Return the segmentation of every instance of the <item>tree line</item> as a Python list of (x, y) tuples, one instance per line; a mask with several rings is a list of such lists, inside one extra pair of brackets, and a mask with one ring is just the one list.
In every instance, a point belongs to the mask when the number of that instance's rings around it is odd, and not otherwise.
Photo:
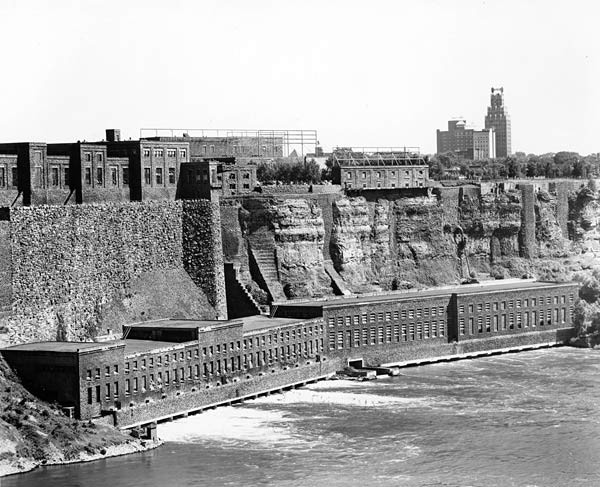
[(561, 152), (538, 155), (519, 152), (505, 158), (487, 159), (475, 161), (461, 158), (450, 152), (431, 156), (428, 160), (431, 179), (452, 179), (460, 176), (468, 178), (495, 179), (530, 177), (561, 178), (586, 178), (598, 176), (600, 167), (600, 156), (596, 154), (582, 156), (575, 152), (561, 151)]
[(278, 182), (282, 184), (319, 184), (322, 180), (322, 171), (320, 167), (314, 159), (307, 160), (299, 159), (274, 159), (276, 160), (262, 161), (257, 165), (257, 179), (264, 184), (273, 184)]

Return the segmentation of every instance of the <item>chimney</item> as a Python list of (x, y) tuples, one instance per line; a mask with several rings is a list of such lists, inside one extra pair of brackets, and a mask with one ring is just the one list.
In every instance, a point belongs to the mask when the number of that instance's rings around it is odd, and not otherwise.
[(120, 131), (120, 129), (106, 129), (106, 140), (109, 142), (117, 142), (121, 140)]

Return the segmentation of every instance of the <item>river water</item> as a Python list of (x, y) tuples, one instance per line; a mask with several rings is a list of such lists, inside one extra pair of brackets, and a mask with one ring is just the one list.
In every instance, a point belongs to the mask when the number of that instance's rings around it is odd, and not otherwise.
[(127, 486), (329, 486), (600, 486), (600, 351), (561, 348), (512, 354), (402, 369), (402, 376), (368, 382), (328, 381), (231, 407), (225, 407), (159, 426), (159, 435), (167, 443), (156, 451), (71, 466), (49, 467), (0, 480), (1, 487), (58, 486), (114, 487)]

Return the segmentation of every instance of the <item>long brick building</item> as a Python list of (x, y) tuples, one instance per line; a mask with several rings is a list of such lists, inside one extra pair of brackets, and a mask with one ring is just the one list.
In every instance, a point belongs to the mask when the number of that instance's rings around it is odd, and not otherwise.
[(331, 373), (347, 364), (378, 365), (459, 353), (466, 350), (494, 349), (528, 343), (558, 343), (571, 336), (573, 305), (578, 285), (570, 283), (518, 281), (506, 283), (479, 284), (422, 291), (394, 292), (371, 296), (342, 297), (329, 300), (279, 303), (274, 318), (255, 316), (226, 321), (164, 320), (130, 325), (123, 330), (125, 339), (101, 343), (46, 342), (18, 345), (2, 350), (2, 354), (23, 380), (24, 385), (40, 397), (73, 408), (76, 417), (85, 419), (111, 414), (120, 425), (140, 423), (171, 416), (183, 409), (192, 410), (217, 402), (236, 400), (248, 390), (257, 391), (281, 386), (292, 379), (300, 382)]

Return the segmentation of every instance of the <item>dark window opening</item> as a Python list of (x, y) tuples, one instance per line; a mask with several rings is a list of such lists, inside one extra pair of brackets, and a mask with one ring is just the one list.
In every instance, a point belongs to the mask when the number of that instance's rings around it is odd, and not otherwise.
[(59, 186), (59, 168), (55, 167), (52, 167), (51, 170), (51, 185), (57, 187), (55, 186)]
[(116, 167), (111, 167), (110, 169), (110, 173), (111, 181), (112, 185), (117, 186), (118, 184), (118, 168)]

